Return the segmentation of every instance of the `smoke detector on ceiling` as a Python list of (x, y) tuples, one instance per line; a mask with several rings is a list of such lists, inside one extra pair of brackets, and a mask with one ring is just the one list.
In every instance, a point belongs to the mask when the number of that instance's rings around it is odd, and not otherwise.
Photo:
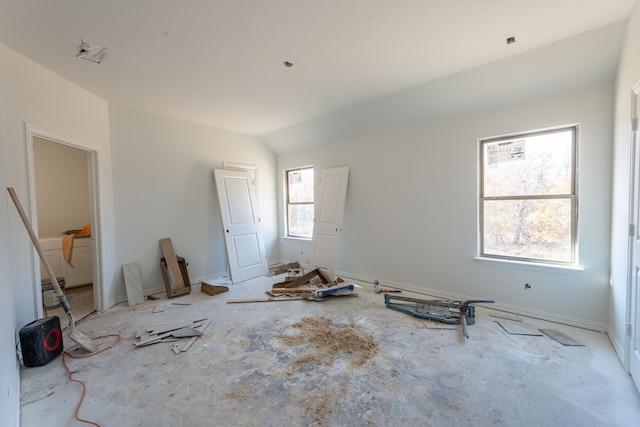
[(97, 63), (101, 63), (102, 60), (107, 49), (106, 47), (99, 46), (81, 39), (80, 49), (76, 57), (91, 61)]

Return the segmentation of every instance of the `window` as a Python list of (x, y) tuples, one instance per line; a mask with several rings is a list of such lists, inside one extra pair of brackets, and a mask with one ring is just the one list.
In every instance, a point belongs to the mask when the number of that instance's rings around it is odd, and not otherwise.
[(287, 225), (287, 236), (312, 239), (314, 212), (314, 171), (313, 167), (306, 167), (286, 171)]
[(578, 125), (554, 129), (480, 140), (480, 186), (479, 219), (480, 256), (485, 257), (553, 264), (572, 265), (577, 264), (577, 203), (576, 162)]

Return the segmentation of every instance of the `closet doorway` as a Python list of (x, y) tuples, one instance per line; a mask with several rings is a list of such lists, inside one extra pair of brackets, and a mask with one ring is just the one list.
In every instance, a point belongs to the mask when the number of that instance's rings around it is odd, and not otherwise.
[[(100, 309), (101, 301), (98, 247), (99, 212), (96, 197), (97, 170), (96, 165), (97, 155), (96, 151), (29, 128), (28, 134), (31, 217), (44, 253), (66, 295), (76, 320)], [(38, 308), (39, 315), (59, 315), (63, 328), (68, 322), (68, 318), (57, 300), (49, 279), (38, 257), (34, 274), (41, 287), (42, 303)], [(73, 251), (63, 250), (63, 246), (73, 239)]]

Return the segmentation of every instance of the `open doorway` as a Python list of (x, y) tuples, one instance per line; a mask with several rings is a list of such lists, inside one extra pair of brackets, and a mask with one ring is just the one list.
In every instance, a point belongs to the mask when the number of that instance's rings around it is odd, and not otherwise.
[[(74, 315), (77, 320), (101, 308), (100, 263), (97, 226), (98, 208), (96, 197), (97, 170), (96, 165), (97, 151), (29, 128), (28, 136), (29, 154), (29, 180), (31, 200), (31, 216), (44, 253), (67, 297)], [(44, 271), (41, 261), (34, 266), (36, 281), (42, 288), (35, 291), (42, 294), (42, 304), (37, 307), (38, 315), (58, 315), (62, 324), (68, 320), (53, 291), (48, 275)], [(69, 243), (69, 236), (73, 236), (73, 249), (71, 253), (62, 249), (64, 245)]]

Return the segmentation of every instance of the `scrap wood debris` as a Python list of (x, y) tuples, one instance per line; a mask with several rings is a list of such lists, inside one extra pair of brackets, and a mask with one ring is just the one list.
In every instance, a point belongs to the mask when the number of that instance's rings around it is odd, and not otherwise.
[[(312, 271), (301, 276), (287, 276), (283, 282), (273, 284), (272, 289), (266, 292), (269, 296), (265, 298), (256, 298), (236, 300), (228, 300), (227, 304), (291, 301), (300, 300), (324, 301), (330, 297), (355, 297), (359, 296), (355, 292), (356, 285), (353, 283), (348, 283), (338, 277), (335, 281), (331, 281), (320, 269), (317, 268)], [(295, 270), (297, 275), (298, 268), (289, 268), (289, 271)]]
[(371, 334), (355, 323), (351, 323), (344, 325), (334, 324), (333, 320), (323, 317), (306, 317), (291, 326), (299, 330), (302, 334), (286, 335), (281, 338), (284, 343), (289, 346), (296, 346), (311, 344), (310, 350), (295, 359), (292, 364), (290, 374), (304, 366), (311, 365), (331, 366), (340, 353), (347, 353), (353, 356), (352, 363), (357, 367), (361, 366), (378, 352), (378, 344)]
[(203, 318), (205, 319), (189, 320), (180, 322), (176, 322), (172, 324), (157, 325), (138, 332), (136, 336), (137, 340), (134, 344), (137, 347), (139, 347), (164, 342), (176, 342), (183, 338), (190, 338), (184, 345), (174, 344), (173, 349), (176, 354), (187, 351), (198, 337), (202, 335), (204, 331), (211, 322), (211, 318)]
[(334, 281), (329, 279), (323, 271), (318, 268), (300, 276), (287, 276), (284, 281), (273, 285), (272, 289), (269, 293), (273, 296), (276, 294), (301, 294), (305, 299), (314, 300), (323, 300), (330, 296), (344, 296), (353, 295), (355, 291), (355, 284), (351, 283), (347, 283), (339, 277)]
[(273, 289), (282, 288), (297, 288), (303, 285), (308, 284), (312, 284), (314, 285), (319, 283), (324, 285), (328, 284), (332, 282), (319, 268), (317, 268), (301, 276), (290, 276), (286, 277), (284, 281), (273, 285)]
[(295, 276), (299, 275), (303, 273), (303, 269), (298, 262), (294, 262), (287, 264), (278, 264), (274, 266), (269, 268), (269, 271), (266, 277), (270, 277), (286, 273), (290, 276)]
[(201, 292), (211, 296), (214, 296), (229, 291), (229, 286), (225, 285), (216, 285), (202, 281), (201, 282)]

